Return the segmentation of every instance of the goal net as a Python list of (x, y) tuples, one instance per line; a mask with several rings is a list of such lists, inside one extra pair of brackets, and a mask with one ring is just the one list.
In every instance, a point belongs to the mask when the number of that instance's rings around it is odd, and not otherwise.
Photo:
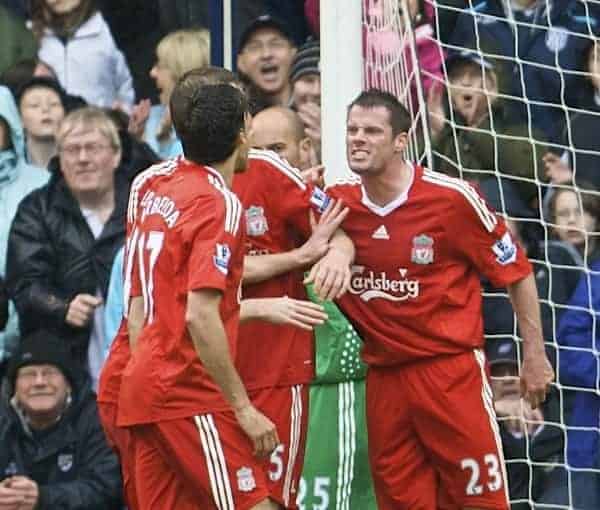
[[(600, 508), (598, 470), (600, 463), (600, 395), (596, 318), (600, 310), (600, 285), (598, 255), (600, 156), (600, 49), (593, 44), (600, 25), (597, 2), (566, 0), (501, 1), (484, 0), (461, 2), (450, 0), (362, 0), (363, 88), (378, 87), (393, 93), (404, 103), (414, 120), (407, 157), (436, 170), (473, 182), (520, 239), (533, 263), (539, 295), (546, 348), (557, 376), (546, 404), (534, 412), (518, 395), (518, 370), (522, 360), (521, 341), (507, 293), (484, 282), (484, 322), (498, 421), (505, 452), (512, 508)], [(487, 482), (485, 465), (472, 474), (471, 490), (485, 490)]]

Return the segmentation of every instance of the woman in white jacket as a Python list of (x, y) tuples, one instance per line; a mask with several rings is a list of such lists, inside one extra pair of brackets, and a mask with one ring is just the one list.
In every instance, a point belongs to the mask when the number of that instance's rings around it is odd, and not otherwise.
[(96, 7), (94, 0), (33, 0), (32, 5), (32, 14), (33, 30), (39, 42), (39, 58), (53, 68), (60, 83), (69, 94), (81, 96), (90, 104), (102, 107), (118, 107), (129, 112), (134, 102), (135, 96), (130, 70), (122, 53), (116, 45), (107, 23)]

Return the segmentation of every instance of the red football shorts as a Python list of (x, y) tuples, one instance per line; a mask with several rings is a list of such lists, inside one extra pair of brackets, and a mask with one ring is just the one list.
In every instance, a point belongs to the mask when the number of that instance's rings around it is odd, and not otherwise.
[(296, 500), (304, 459), (308, 421), (308, 406), (309, 390), (307, 385), (296, 385), (294, 386), (271, 388), (253, 391), (249, 395), (254, 405), (274, 422), (277, 428), (280, 444), (263, 464), (263, 468), (267, 476), (270, 494), (270, 498), (287, 509), (297, 509)]
[(131, 427), (135, 452), (135, 472), (137, 499), (142, 509), (171, 510), (247, 510), (269, 497), (269, 489), (261, 461), (254, 456), (251, 442), (239, 426), (232, 412), (218, 412), (186, 418), (135, 426)]
[(509, 508), (505, 469), (499, 430), (495, 415), (491, 389), (488, 379), (484, 354), (479, 350), (457, 355), (433, 358), (401, 366), (370, 368), (367, 375), (366, 402), (370, 461), (379, 510), (417, 509), (422, 510), (476, 508), (505, 510)]
[(137, 503), (134, 479), (134, 471), (132, 463), (133, 459), (133, 449), (130, 432), (128, 429), (116, 426), (117, 409), (117, 405), (113, 403), (103, 402), (98, 402), (98, 410), (100, 419), (109, 445), (115, 450), (119, 457), (123, 481), (123, 488), (124, 496), (127, 506), (131, 510), (138, 510), (139, 507)]

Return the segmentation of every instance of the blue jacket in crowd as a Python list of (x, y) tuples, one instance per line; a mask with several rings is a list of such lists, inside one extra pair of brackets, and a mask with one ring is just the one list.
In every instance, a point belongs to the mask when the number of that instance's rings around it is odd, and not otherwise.
[[(10, 148), (0, 151), (0, 276), (4, 277), (6, 272), (6, 255), (9, 229), (20, 201), (33, 190), (46, 184), (49, 178), (49, 172), (27, 164), (25, 157), (25, 139), (18, 110), (10, 90), (4, 86), (0, 86), (0, 118), (5, 121), (9, 129)], [(18, 335), (18, 319), (12, 303), (7, 328), (0, 333), (0, 361), (7, 356), (7, 352), (13, 348)]]
[[(560, 322), (557, 336), (560, 344), (558, 378), (561, 385), (582, 390), (574, 392), (571, 411), (568, 417), (568, 447), (567, 452), (569, 465), (577, 467), (597, 467), (599, 462), (599, 436), (597, 430), (600, 424), (599, 372), (598, 368), (600, 343), (600, 259), (591, 263), (589, 276), (584, 275), (578, 285)], [(573, 430), (572, 427), (587, 427), (591, 430)]]
[(510, 102), (527, 121), (529, 105), (534, 125), (547, 133), (551, 141), (558, 141), (566, 121), (565, 112), (560, 108), (534, 104), (538, 102), (574, 105), (578, 100), (578, 92), (585, 78), (572, 72), (580, 72), (585, 69), (586, 49), (590, 47), (592, 34), (597, 34), (599, 28), (597, 7), (587, 3), (576, 0), (557, 0), (539, 1), (531, 13), (511, 11), (503, 0), (484, 0), (474, 3), (472, 8), (464, 11), (459, 17), (451, 40), (451, 44), (483, 52), (487, 55), (498, 55), (509, 59), (497, 58), (492, 61), (499, 75), (500, 91), (521, 98), (527, 98), (527, 104), (520, 101)]

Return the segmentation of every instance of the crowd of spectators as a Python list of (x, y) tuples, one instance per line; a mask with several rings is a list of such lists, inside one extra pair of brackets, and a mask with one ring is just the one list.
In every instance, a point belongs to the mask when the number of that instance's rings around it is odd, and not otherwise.
[[(0, 375), (4, 376), (0, 409), (0, 443), (15, 445), (0, 452), (0, 498), (20, 498), (34, 508), (119, 508), (120, 501), (118, 463), (101, 436), (92, 393), (121, 313), (120, 271), (128, 189), (133, 176), (151, 164), (183, 153), (172, 124), (168, 104), (175, 81), (190, 69), (207, 66), (211, 60), (210, 10), (204, 1), (6, 0), (0, 2)], [(484, 322), (494, 392), (514, 508), (533, 508), (536, 504), (565, 505), (583, 509), (600, 507), (600, 443), (597, 317), (600, 312), (600, 170), (600, 145), (597, 134), (600, 123), (600, 13), (594, 3), (580, 0), (438, 0), (409, 0), (406, 4), (414, 32), (423, 93), (427, 108), (434, 169), (473, 182), (493, 208), (502, 213), (533, 264), (540, 297), (544, 337), (558, 382), (542, 409), (532, 410), (520, 398), (516, 381), (520, 359), (517, 328), (507, 296), (484, 280)], [(252, 98), (254, 147), (276, 151), (312, 179), (322, 179), (318, 2), (310, 0), (240, 1), (233, 32), (237, 69)], [(367, 33), (365, 53), (396, 51), (403, 43), (385, 28)], [(56, 397), (46, 410), (27, 402), (27, 384), (48, 387)], [(373, 20), (383, 15), (382, 0), (365, 0), (366, 11)], [(40, 443), (51, 453), (38, 454)], [(407, 95), (417, 102), (416, 88)]]

